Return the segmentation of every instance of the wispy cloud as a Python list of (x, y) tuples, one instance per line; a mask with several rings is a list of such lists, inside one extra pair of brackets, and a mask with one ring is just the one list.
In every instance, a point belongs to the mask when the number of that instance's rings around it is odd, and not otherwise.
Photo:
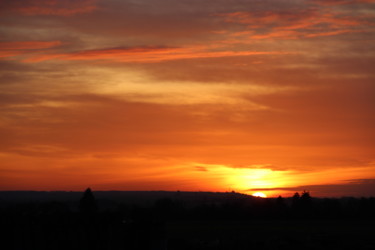
[(314, 0), (312, 1), (321, 5), (332, 6), (339, 5), (343, 5), (360, 4), (375, 3), (375, 1), (373, 0)]
[(57, 47), (63, 44), (59, 41), (12, 41), (10, 42), (0, 42), (0, 57), (4, 57), (4, 58), (16, 56), (21, 55), (26, 55), (32, 53), (39, 52), (42, 50)]
[(14, 1), (10, 0), (3, 0), (0, 5), (3, 12), (6, 11), (10, 11), (17, 12), (23, 15), (28, 15), (33, 16), (37, 15), (60, 16), (69, 16), (77, 14), (86, 13), (94, 11), (97, 7), (95, 4), (96, 0), (65, 0), (61, 1), (49, 0), (18, 0)]
[(208, 170), (206, 167), (202, 166), (195, 166), (195, 170), (198, 171), (203, 172), (207, 172)]
[(220, 14), (228, 23), (236, 23), (242, 25), (242, 31), (238, 31), (232, 34), (232, 36), (248, 37), (250, 39), (295, 39), (316, 37), (323, 36), (330, 36), (353, 32), (360, 32), (361, 30), (357, 28), (367, 23), (366, 19), (359, 16), (348, 15), (330, 10), (319, 10), (312, 8), (300, 9), (302, 10), (251, 12), (237, 12)]
[(269, 55), (289, 54), (293, 52), (275, 51), (241, 51), (221, 50), (215, 51), (203, 46), (179, 48), (167, 47), (157, 47), (149, 46), (147, 47), (114, 48), (81, 51), (69, 53), (55, 54), (50, 54), (31, 56), (24, 60), (26, 62), (37, 62), (49, 60), (80, 61), (93, 61), (98, 60), (120, 62), (152, 63), (156, 62), (178, 60), (188, 59), (205, 58), (235, 57), (242, 56)]

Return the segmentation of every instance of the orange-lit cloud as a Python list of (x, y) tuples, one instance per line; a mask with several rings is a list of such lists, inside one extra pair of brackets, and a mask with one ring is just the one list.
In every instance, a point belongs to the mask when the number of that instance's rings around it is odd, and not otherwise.
[(336, 13), (329, 10), (319, 11), (315, 9), (307, 9), (305, 10), (297, 11), (289, 10), (291, 11), (269, 12), (258, 13), (246, 12), (237, 12), (222, 14), (226, 21), (232, 23), (237, 23), (245, 26), (243, 31), (234, 33), (233, 36), (242, 36), (247, 35), (249, 39), (270, 39), (274, 38), (289, 39), (293, 39), (323, 36), (329, 36), (353, 32), (359, 32), (358, 27), (364, 24), (366, 20), (360, 17), (346, 16), (341, 13)]
[[(372, 1), (320, 1), (265, 1), (217, 0), (214, 5), (206, 0), (153, 0), (131, 1), (99, 0), (86, 1), (2, 1), (0, 18), (3, 37), (0, 43), (0, 139), (0, 189), (80, 190), (90, 186), (95, 189), (146, 190), (234, 191), (251, 193), (250, 189), (260, 189), (269, 196), (289, 195), (303, 187), (311, 189), (313, 196), (370, 195), (368, 181), (352, 184), (346, 180), (374, 179), (375, 120), (374, 116), (375, 48), (373, 41), (375, 19)], [(342, 185), (346, 186), (342, 192), (337, 188)]]
[(15, 41), (13, 42), (0, 42), (0, 57), (11, 57), (19, 55), (30, 54), (28, 53), (36, 52), (39, 50), (47, 49), (59, 46), (61, 45), (61, 41)]
[(175, 48), (153, 47), (136, 47), (134, 48), (115, 48), (83, 51), (67, 54), (50, 54), (38, 56), (33, 56), (25, 59), (25, 62), (37, 62), (54, 59), (63, 60), (103, 60), (121, 62), (155, 62), (186, 59), (205, 58), (232, 57), (241, 56), (264, 55), (268, 55), (287, 54), (292, 52), (272, 51), (209, 51), (201, 47), (193, 48)]

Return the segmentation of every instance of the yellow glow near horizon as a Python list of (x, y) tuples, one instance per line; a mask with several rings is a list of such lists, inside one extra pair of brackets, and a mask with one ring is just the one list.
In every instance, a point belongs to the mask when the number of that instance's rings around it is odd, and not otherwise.
[(268, 196), (261, 192), (255, 192), (257, 193), (253, 193), (252, 196), (257, 197), (265, 198)]
[[(271, 169), (267, 169), (268, 164), (258, 165), (251, 165), (244, 167), (236, 167), (232, 166), (211, 164), (193, 163), (189, 163), (186, 167), (194, 170), (191, 174), (197, 178), (205, 179), (204, 186), (207, 186), (207, 190), (214, 188), (215, 190), (228, 191), (233, 190), (237, 192), (246, 193), (250, 195), (254, 192), (253, 189), (267, 189), (280, 187), (284, 187), (289, 180), (287, 176), (290, 171), (275, 171)], [(267, 192), (267, 195), (274, 195), (273, 192)], [(199, 171), (196, 170), (198, 167)]]
[(235, 189), (242, 190), (246, 190), (258, 188), (270, 188), (280, 186), (282, 178), (280, 178), (282, 174), (277, 171), (273, 171), (270, 169), (261, 169), (241, 168), (236, 169), (231, 169), (231, 176), (228, 177), (228, 180), (234, 185)]

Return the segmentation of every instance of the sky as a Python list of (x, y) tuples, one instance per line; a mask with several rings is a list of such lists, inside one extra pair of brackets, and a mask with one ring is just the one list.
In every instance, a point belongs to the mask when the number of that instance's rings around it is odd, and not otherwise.
[(237, 192), (250, 194), (260, 191), (269, 196), (288, 195), (305, 190), (318, 197), (375, 196), (375, 0), (92, 0), (0, 0), (0, 190), (83, 190), (89, 186), (94, 190), (147, 190)]

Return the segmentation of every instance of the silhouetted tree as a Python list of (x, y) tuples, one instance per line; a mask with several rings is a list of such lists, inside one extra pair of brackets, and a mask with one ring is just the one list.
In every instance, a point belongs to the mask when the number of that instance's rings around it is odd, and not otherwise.
[(81, 212), (89, 214), (96, 212), (97, 208), (97, 206), (95, 198), (90, 188), (87, 188), (83, 195), (83, 196), (80, 200), (80, 204), (79, 208)]
[(284, 198), (283, 199), (281, 195), (279, 196), (278, 197), (276, 201), (277, 202), (277, 206), (282, 207), (285, 205)]
[(304, 207), (312, 205), (311, 204), (311, 197), (309, 193), (310, 192), (303, 191), (303, 192), (300, 198), (301, 205)]
[(310, 217), (312, 214), (313, 207), (312, 206), (312, 199), (309, 193), (310, 192), (308, 192), (304, 190), (300, 198), (300, 207), (302, 216), (306, 217)]
[(301, 196), (302, 199), (310, 199), (311, 197), (309, 193), (310, 192), (308, 192), (304, 190)]
[(295, 208), (299, 207), (300, 198), (300, 194), (297, 192), (293, 195), (292, 200), (292, 207)]

